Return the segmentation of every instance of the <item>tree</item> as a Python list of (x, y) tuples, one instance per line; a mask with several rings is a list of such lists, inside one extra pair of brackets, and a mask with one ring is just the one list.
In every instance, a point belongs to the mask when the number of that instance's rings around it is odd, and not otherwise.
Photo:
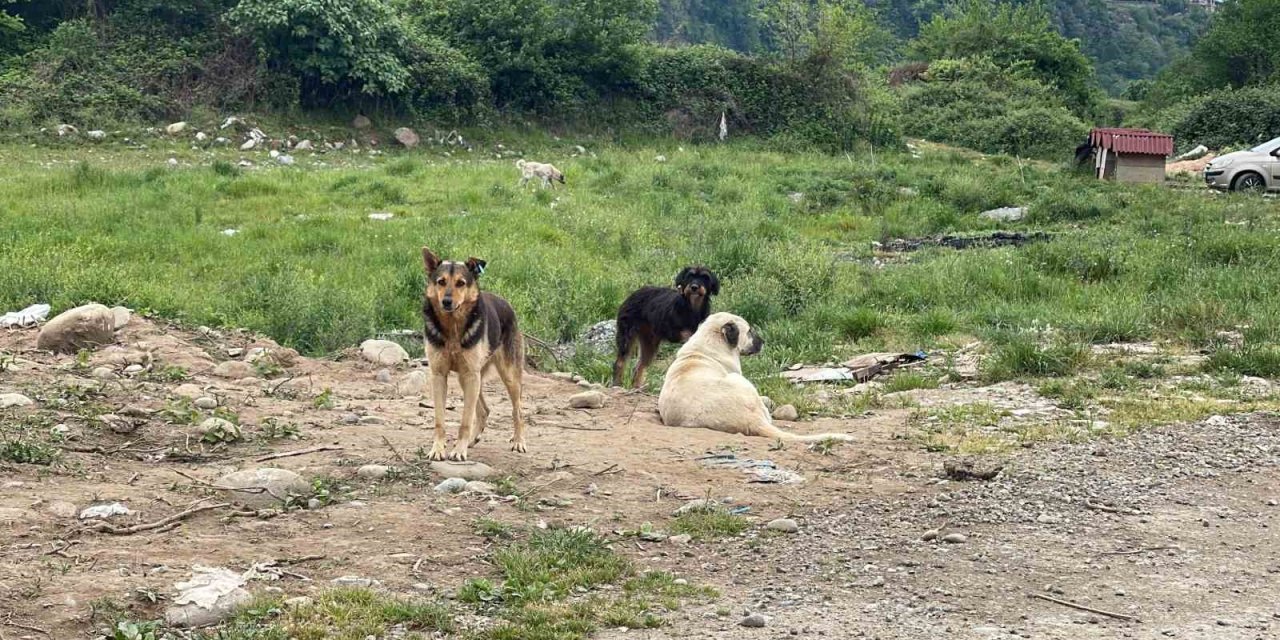
[(261, 51), (261, 55), (275, 68), (299, 75), (303, 82), (304, 90), (319, 100), (325, 94), (353, 89), (372, 95), (401, 93), (408, 88), (411, 74), (400, 54), (407, 46), (407, 34), (398, 14), (383, 0), (242, 0), (225, 17), (238, 33), (252, 37)]
[(1280, 69), (1280, 47), (1277, 39), (1280, 35), (1280, 0), (1233, 0), (1224, 5), (1217, 14), (1205, 36), (1197, 43), (1193, 55), (1204, 67), (1204, 72), (1209, 76), (1223, 79), (1221, 84), (1236, 87), (1267, 82), (1275, 80)]
[(765, 0), (758, 15), (769, 39), (786, 60), (794, 65), (806, 56), (816, 57), (833, 62), (839, 66), (867, 66), (887, 60), (892, 54), (893, 36), (880, 25), (875, 14), (862, 3), (837, 0)]
[(764, 0), (758, 16), (776, 50), (781, 51), (788, 60), (793, 63), (802, 55), (804, 38), (811, 28), (811, 6), (807, 0)]
[[(9, 33), (17, 33), (25, 30), (25, 25), (23, 21), (20, 17), (12, 15), (0, 8), (0, 34)], [(19, 0), (0, 0), (0, 4), (13, 4)]]
[(911, 44), (915, 55), (924, 60), (955, 59), (984, 56), (1001, 66), (1007, 67), (1022, 62), (1028, 63), (1038, 80), (1060, 91), (1072, 112), (1086, 115), (1096, 109), (1100, 101), (1094, 85), (1092, 63), (1082, 52), (1078, 41), (1067, 39), (1054, 30), (1044, 7), (1037, 3), (1021, 5), (993, 3), (989, 0), (960, 0), (959, 4), (951, 5), (944, 15), (937, 15), (921, 29), (920, 36)]

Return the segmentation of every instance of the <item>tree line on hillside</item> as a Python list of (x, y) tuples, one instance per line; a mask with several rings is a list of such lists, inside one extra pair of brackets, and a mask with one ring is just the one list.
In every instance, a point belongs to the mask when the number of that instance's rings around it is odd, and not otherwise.
[[(734, 132), (756, 134), (786, 144), (848, 149), (857, 144), (894, 145), (904, 133), (992, 152), (1037, 156), (1060, 155), (1082, 136), (1088, 124), (1110, 118), (1093, 64), (1079, 41), (1063, 36), (1063, 12), (1037, 2), (974, 0), (863, 3), (858, 0), (632, 0), (29, 0), (0, 0), (0, 128), (30, 127), (68, 120), (95, 126), (234, 111), (347, 113), (382, 112), (441, 125), (487, 123), (515, 117), (608, 131), (714, 140), (722, 112)], [(671, 46), (660, 40), (724, 43)], [(1084, 7), (1101, 0), (1074, 0)]]
[(1135, 122), (1174, 133), (1182, 148), (1203, 144), (1213, 148), (1248, 146), (1280, 136), (1280, 0), (1230, 0), (1217, 11), (1209, 29), (1187, 56), (1176, 61), (1151, 81), (1131, 87), (1130, 96), (1141, 101)]

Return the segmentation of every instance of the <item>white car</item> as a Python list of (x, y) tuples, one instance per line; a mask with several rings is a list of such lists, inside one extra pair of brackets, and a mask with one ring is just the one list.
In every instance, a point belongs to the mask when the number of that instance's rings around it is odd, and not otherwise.
[(1209, 187), (1217, 189), (1250, 192), (1275, 191), (1280, 190), (1280, 137), (1245, 151), (1232, 152), (1216, 158), (1205, 167), (1204, 180)]

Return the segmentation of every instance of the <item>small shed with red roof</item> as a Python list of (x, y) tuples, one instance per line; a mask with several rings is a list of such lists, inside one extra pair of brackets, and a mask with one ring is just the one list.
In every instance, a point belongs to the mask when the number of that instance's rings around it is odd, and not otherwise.
[(1173, 136), (1142, 129), (1120, 128), (1096, 128), (1090, 131), (1088, 141), (1085, 146), (1093, 155), (1095, 173), (1098, 178), (1126, 182), (1159, 183), (1164, 181), (1166, 159), (1174, 152)]

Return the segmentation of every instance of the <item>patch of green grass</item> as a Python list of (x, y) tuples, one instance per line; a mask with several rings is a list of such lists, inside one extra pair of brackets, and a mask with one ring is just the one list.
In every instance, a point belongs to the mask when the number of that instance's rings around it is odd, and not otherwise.
[(242, 609), (231, 621), (215, 631), (199, 633), (196, 640), (364, 640), (369, 637), (388, 637), (397, 628), (409, 633), (408, 638), (426, 638), (437, 632), (452, 633), (457, 625), (448, 609), (437, 602), (404, 598), (367, 589), (344, 588), (326, 591), (314, 597), (312, 602), (297, 607), (286, 606), (277, 598), (259, 600)]
[(1130, 360), (1123, 363), (1122, 368), (1125, 374), (1134, 378), (1146, 380), (1160, 378), (1165, 376), (1165, 371), (1163, 366), (1157, 363), (1146, 360)]
[(0, 441), (0, 461), (4, 461), (22, 464), (30, 464), (47, 466), (53, 464), (60, 456), (61, 450), (54, 446), (48, 444), (18, 439), (20, 440), (12, 440)]
[(688, 511), (677, 516), (673, 519), (670, 528), (672, 533), (689, 535), (695, 540), (712, 540), (728, 537), (737, 536), (747, 529), (748, 523), (743, 517), (733, 514), (722, 508), (707, 508)]
[(1069, 410), (1078, 411), (1084, 410), (1087, 406), (1089, 401), (1097, 397), (1097, 389), (1092, 383), (1082, 380), (1064, 380), (1059, 379), (1048, 381), (1040, 385), (1037, 390), (1041, 396), (1056, 400), (1059, 407)]
[(891, 393), (921, 389), (934, 389), (939, 387), (938, 376), (932, 376), (916, 371), (907, 370), (894, 373), (884, 384), (882, 393)]
[(548, 601), (562, 598), (578, 588), (590, 589), (598, 585), (616, 581), (630, 570), (629, 562), (609, 549), (604, 540), (590, 531), (558, 528), (534, 532), (527, 541), (515, 543), (494, 553), (494, 563), (504, 574), (503, 597), (505, 601)]
[(481, 536), (491, 540), (512, 539), (515, 535), (515, 528), (510, 525), (491, 518), (483, 517), (477, 520), (475, 524), (476, 533)]
[(997, 382), (1025, 377), (1067, 376), (1074, 373), (1088, 361), (1088, 350), (1080, 344), (1060, 343), (1043, 346), (1028, 338), (1016, 337), (997, 346), (994, 351), (983, 363), (982, 375), (985, 381)]
[(1225, 348), (1214, 351), (1204, 365), (1207, 371), (1216, 371), (1268, 378), (1280, 378), (1280, 347), (1248, 345), (1240, 349)]

